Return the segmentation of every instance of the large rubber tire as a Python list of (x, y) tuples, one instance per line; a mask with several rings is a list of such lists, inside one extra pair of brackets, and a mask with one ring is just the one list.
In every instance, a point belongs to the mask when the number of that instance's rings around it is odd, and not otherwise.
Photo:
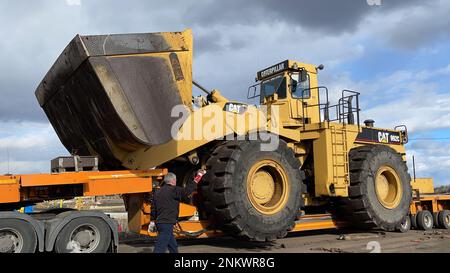
[(418, 228), (422, 230), (432, 230), (433, 228), (433, 215), (430, 211), (424, 210), (423, 211), (419, 211), (417, 214), (417, 220)]
[(410, 215), (411, 225), (412, 229), (418, 229), (417, 220), (417, 216), (416, 214), (412, 214)]
[(439, 227), (445, 229), (450, 229), (450, 211), (448, 210), (444, 210), (440, 212), (439, 213), (438, 217)]
[(439, 217), (439, 212), (433, 212), (433, 223), (435, 228), (439, 228), (440, 224), (439, 223), (438, 215)]
[[(272, 241), (286, 236), (288, 231), (294, 227), (296, 219), (303, 202), (302, 193), (303, 187), (299, 162), (295, 157), (293, 152), (282, 139), (279, 143), (278, 148), (274, 151), (261, 151), (261, 141), (236, 140), (225, 142), (215, 148), (207, 162), (207, 174), (203, 177), (201, 190), (208, 217), (214, 222), (216, 226), (227, 234), (237, 238), (255, 241)], [(284, 201), (279, 204), (282, 208), (269, 215), (260, 212), (250, 199), (248, 191), (247, 179), (252, 168), (267, 159), (280, 165), (287, 177), (288, 189)]]
[[(55, 244), (55, 251), (58, 253), (81, 253), (85, 252), (92, 253), (106, 253), (110, 247), (111, 241), (111, 231), (109, 225), (105, 221), (100, 218), (94, 217), (80, 217), (72, 220), (64, 226), (62, 230), (58, 234)], [(74, 244), (69, 244), (71, 240), (71, 234), (81, 226), (85, 226), (92, 229), (92, 227), (96, 229), (95, 232), (98, 237), (98, 243), (94, 246), (88, 251), (84, 251), (81, 249), (74, 249)]]
[(37, 236), (35, 231), (32, 225), (28, 222), (23, 220), (15, 219), (0, 219), (0, 236), (2, 235), (9, 238), (14, 237), (14, 241), (17, 242), (16, 246), (21, 246), (13, 252), (14, 247), (9, 247), (3, 246), (0, 253), (4, 252), (23, 253), (33, 253), (36, 251), (37, 243)]
[[(407, 170), (407, 166), (402, 159), (401, 155), (391, 148), (383, 145), (372, 145), (354, 148), (350, 151), (349, 156), (350, 179), (349, 198), (344, 198), (346, 215), (357, 227), (364, 228), (380, 228), (387, 231), (394, 231), (401, 223), (404, 218), (409, 212), (409, 208), (412, 197), (412, 190), (410, 184), (410, 176)], [(396, 174), (398, 179), (398, 198), (395, 206), (387, 207), (382, 202), (377, 195), (376, 182), (377, 173), (388, 167), (390, 172)]]

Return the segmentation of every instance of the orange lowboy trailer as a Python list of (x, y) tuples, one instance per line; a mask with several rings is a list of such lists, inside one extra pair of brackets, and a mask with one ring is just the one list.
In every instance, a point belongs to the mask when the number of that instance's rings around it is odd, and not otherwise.
[[(0, 176), (0, 252), (33, 252), (37, 251), (76, 252), (116, 252), (119, 244), (117, 223), (106, 214), (100, 211), (52, 210), (36, 213), (24, 214), (13, 210), (27, 205), (49, 200), (68, 199), (84, 196), (122, 195), (128, 216), (128, 226), (130, 231), (143, 235), (157, 236), (147, 230), (150, 222), (150, 208), (152, 192), (158, 187), (163, 177), (167, 172), (166, 168), (143, 171), (86, 171), (43, 174), (10, 175)], [(199, 219), (196, 206), (185, 204), (180, 204), (180, 220), (175, 229), (177, 236), (186, 238), (222, 236), (221, 232), (210, 226), (210, 222)], [(417, 217), (421, 211), (428, 211), (434, 216), (435, 226), (438, 221), (439, 211), (450, 210), (450, 195), (423, 195), (415, 199), (411, 204), (411, 221), (413, 226), (417, 228)], [(346, 222), (337, 220), (329, 214), (302, 215), (298, 220), (292, 232), (323, 229), (338, 228), (346, 226)]]
[[(116, 252), (118, 245), (117, 224), (104, 213), (97, 211), (81, 211), (62, 209), (26, 214), (20, 213), (14, 210), (24, 206), (50, 200), (67, 199), (86, 196), (122, 195), (128, 215), (128, 227), (130, 231), (144, 235), (155, 236), (157, 235), (148, 231), (148, 225), (150, 221), (150, 200), (153, 189), (158, 187), (163, 176), (168, 172), (165, 168), (145, 171), (87, 171), (44, 174), (6, 175), (0, 177), (0, 252), (26, 252), (41, 251), (72, 252), (78, 250), (71, 248), (67, 249), (66, 245), (72, 241), (79, 244), (80, 252), (89, 252), (93, 246), (88, 243), (97, 237), (102, 230), (89, 221), (83, 226), (83, 221), (95, 218), (106, 223), (109, 230), (108, 246), (100, 250), (110, 252)], [(210, 229), (209, 222), (196, 218), (197, 209), (194, 205), (180, 204), (180, 220), (176, 228), (177, 237), (209, 237), (223, 235), (219, 230)], [(299, 231), (332, 228), (336, 228), (339, 223), (331, 218), (327, 213), (302, 217), (293, 231)], [(2, 223), (13, 227), (17, 221), (24, 231), (29, 231), (33, 236), (22, 237), (19, 228), (2, 228)], [(69, 231), (65, 230), (71, 221), (75, 220), (79, 223), (78, 227)], [(98, 248), (99, 242), (95, 242), (94, 247)], [(72, 233), (68, 237), (65, 233)], [(59, 247), (58, 242), (64, 245)]]

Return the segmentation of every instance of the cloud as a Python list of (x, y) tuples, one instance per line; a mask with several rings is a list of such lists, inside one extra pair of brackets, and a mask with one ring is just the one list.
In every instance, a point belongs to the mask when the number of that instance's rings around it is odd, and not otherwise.
[(366, 17), (360, 26), (360, 30), (370, 34), (374, 40), (380, 40), (390, 46), (400, 49), (412, 50), (433, 45), (437, 42), (447, 42), (450, 35), (450, 19), (448, 15), (450, 8), (450, 2), (443, 0), (434, 0), (432, 1), (421, 1), (420, 4), (405, 1), (401, 9), (397, 8), (387, 12), (373, 13), (370, 17)]
[(48, 172), (50, 167), (50, 160), (58, 156), (67, 155), (67, 152), (60, 142), (53, 129), (49, 124), (33, 122), (0, 122), (0, 174), (9, 172), (18, 173)]
[(411, 176), (413, 176), (412, 154), (415, 158), (416, 174), (417, 178), (433, 178), (436, 186), (449, 184), (450, 155), (450, 141), (437, 141), (427, 140), (425, 141), (414, 141), (407, 145), (408, 161), (408, 165)]
[[(204, 79), (203, 74), (212, 70), (211, 65), (231, 68), (235, 66), (238, 55), (251, 63), (241, 64), (239, 70), (227, 71), (226, 78), (217, 73), (220, 78), (210, 78), (214, 84), (234, 96), (242, 92), (254, 76), (256, 70), (287, 58), (304, 60), (315, 63), (324, 63), (329, 67), (363, 56), (368, 45), (367, 40), (373, 39), (394, 46), (401, 44), (396, 38), (406, 35), (415, 35), (416, 31), (403, 31), (397, 15), (409, 16), (410, 21), (417, 22), (423, 19), (427, 24), (423, 27), (428, 39), (417, 38), (421, 45), (439, 36), (446, 37), (447, 33), (445, 11), (448, 4), (444, 1), (416, 1), (384, 0), (382, 6), (370, 6), (364, 1), (357, 0), (335, 1), (282, 1), (256, 0), (248, 1), (222, 1), (200, 0), (194, 3), (186, 1), (146, 1), (136, 0), (56, 1), (45, 0), (41, 1), (0, 3), (0, 31), (6, 38), (0, 44), (0, 90), (4, 99), (0, 101), (0, 120), (10, 120), (47, 121), (34, 97), (34, 90), (59, 54), (76, 33), (91, 34), (166, 31), (177, 31), (189, 27), (194, 28), (196, 64), (195, 73)], [(74, 9), (67, 6), (79, 4), (79, 8)], [(210, 62), (203, 61), (205, 54)], [(15, 27), (10, 28), (12, 21)]]
[(3, 1), (0, 5), (0, 32), (4, 36), (0, 45), (0, 92), (2, 96), (0, 100), (0, 121), (38, 121), (43, 122), (47, 121), (34, 96), (34, 90), (57, 57), (77, 32), (84, 29), (82, 16), (77, 9), (68, 8), (64, 1), (31, 1), (26, 3), (22, 1), (7, 2)]
[(80, 6), (81, 4), (81, 0), (65, 0), (67, 5), (72, 6)]
[(339, 35), (345, 32), (351, 32), (356, 31), (360, 22), (367, 16), (380, 11), (384, 12), (398, 9), (405, 6), (420, 3), (420, 1), (412, 1), (388, 0), (383, 1), (383, 6), (377, 7), (370, 6), (366, 1), (345, 0), (337, 1), (318, 0), (310, 1), (286, 0), (282, 2), (267, 0), (250, 0), (244, 1), (230, 0), (228, 1), (223, 1), (219, 4), (214, 1), (204, 1), (196, 5), (194, 9), (190, 12), (185, 14), (185, 19), (190, 22), (197, 25), (227, 25), (231, 26), (242, 25), (275, 24), (273, 23), (282, 22), (292, 27), (301, 27), (308, 30), (321, 31), (329, 35)]
[(25, 174), (46, 173), (50, 173), (50, 169), (51, 169), (49, 160), (37, 161), (33, 160), (23, 161), (18, 161), (12, 160), (14, 161), (4, 161), (0, 162), (0, 174)]
[[(324, 36), (317, 34), (312, 34), (299, 27), (291, 27), (285, 23), (280, 22), (269, 25), (263, 24), (256, 26), (237, 26), (234, 32), (221, 33), (218, 31), (226, 26), (220, 26), (207, 30), (208, 35), (218, 37), (217, 41), (209, 46), (220, 46), (220, 50), (208, 51), (197, 54), (194, 64), (194, 78), (205, 86), (218, 89), (230, 99), (246, 101), (248, 86), (252, 85), (257, 71), (276, 63), (288, 59), (292, 59), (315, 64), (325, 63), (328, 68), (335, 67), (347, 61), (354, 60), (364, 54), (365, 48), (363, 44), (353, 40), (350, 34), (342, 34), (342, 36)], [(238, 47), (228, 45), (243, 40), (246, 45)], [(349, 43), (342, 43), (342, 39), (348, 39)]]

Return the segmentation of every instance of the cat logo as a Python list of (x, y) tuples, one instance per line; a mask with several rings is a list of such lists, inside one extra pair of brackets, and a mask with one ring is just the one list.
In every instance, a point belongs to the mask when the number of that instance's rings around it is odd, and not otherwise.
[(378, 132), (378, 142), (383, 143), (389, 143), (389, 133), (387, 132)]
[(226, 111), (237, 114), (241, 114), (245, 112), (247, 108), (247, 106), (243, 104), (231, 103), (227, 103), (225, 106), (225, 111)]

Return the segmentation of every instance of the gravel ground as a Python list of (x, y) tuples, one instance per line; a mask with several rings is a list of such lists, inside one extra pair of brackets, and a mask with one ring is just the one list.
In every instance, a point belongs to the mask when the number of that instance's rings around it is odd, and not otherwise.
[[(450, 230), (442, 230), (424, 231), (412, 230), (405, 234), (393, 232), (383, 232), (379, 231), (365, 232), (334, 230), (321, 230), (323, 231), (301, 232), (291, 234), (286, 238), (279, 240), (274, 243), (266, 243), (242, 242), (228, 237), (188, 240), (178, 240), (180, 253), (234, 253), (238, 252), (243, 253), (309, 253), (315, 252), (322, 253), (357, 253), (380, 252), (391, 253), (396, 252), (405, 253), (412, 253), (416, 252), (423, 253), (429, 252), (433, 253), (440, 252), (450, 253)], [(119, 252), (124, 253), (149, 253), (153, 251), (154, 239), (140, 238), (127, 234), (121, 234), (122, 241), (119, 248)]]

